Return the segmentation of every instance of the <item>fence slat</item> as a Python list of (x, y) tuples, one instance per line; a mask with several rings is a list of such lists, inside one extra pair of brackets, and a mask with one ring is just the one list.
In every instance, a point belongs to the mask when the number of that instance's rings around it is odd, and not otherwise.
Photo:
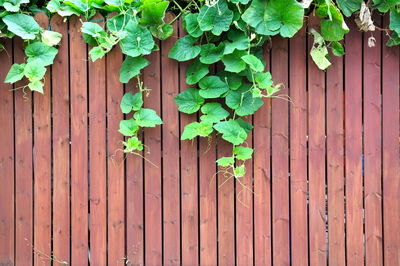
[(87, 90), (87, 60), (86, 45), (79, 30), (81, 25), (78, 17), (72, 17), (70, 20), (69, 36), (70, 50), (70, 65), (71, 129), (71, 227), (72, 231), (71, 236), (71, 263), (74, 265), (81, 265), (83, 266), (88, 264), (88, 145)]
[(308, 265), (308, 229), (307, 196), (308, 192), (307, 177), (307, 84), (306, 30), (304, 27), (300, 32), (295, 35), (290, 41), (290, 95), (292, 102), (290, 106), (290, 168), (291, 174), (290, 179), (291, 225), (291, 234), (292, 238), (291, 245), (293, 265)]
[[(178, 82), (179, 78), (179, 68), (178, 61), (168, 58), (169, 50), (173, 47), (178, 36), (177, 31), (177, 22), (173, 24), (174, 30), (174, 34), (162, 43), (161, 50), (162, 94), (162, 103), (163, 133), (162, 135), (163, 177), (163, 237), (164, 265), (177, 265), (181, 264), (180, 243), (181, 239), (180, 230), (180, 180), (179, 149), (179, 113), (173, 100), (179, 92)], [(169, 21), (173, 19), (173, 15), (167, 13), (166, 20)]]
[[(15, 238), (15, 265), (31, 265), (33, 262), (33, 233), (32, 229), (33, 221), (33, 172), (32, 143), (33, 139), (32, 134), (32, 94), (28, 88), (21, 89), (28, 83), (24, 80), (16, 83), (14, 88), (18, 88), (14, 94), (15, 110), (15, 200)], [(14, 41), (14, 63), (24, 63), (23, 41), (17, 37)]]
[(53, 204), (53, 256), (60, 261), (70, 262), (70, 132), (70, 110), (69, 87), (69, 57), (68, 30), (68, 22), (64, 22), (61, 16), (56, 15), (51, 20), (51, 28), (63, 35), (59, 48), (59, 52), (52, 66), (52, 87), (55, 88), (52, 95), (53, 111)]
[[(376, 40), (375, 47), (368, 47), (369, 34), (364, 34), (364, 52), (363, 56), (364, 60), (363, 66), (364, 76), (363, 85), (364, 98), (363, 102), (364, 114), (364, 191), (365, 221), (366, 261), (366, 265), (383, 265), (382, 236), (382, 209), (381, 158), (381, 132), (379, 129), (381, 126), (381, 52), (381, 32), (372, 34)], [(377, 14), (373, 19), (377, 26), (381, 26), (381, 17)]]
[[(89, 84), (88, 98), (89, 106), (89, 148), (90, 196), (89, 200), (90, 204), (90, 263), (94, 265), (106, 265), (106, 256), (107, 251), (106, 242), (107, 223), (106, 188), (106, 125), (106, 59), (100, 59), (95, 62), (88, 58)], [(104, 21), (104, 18), (97, 13), (92, 19), (96, 21)], [(100, 22), (100, 26), (104, 26), (104, 22)]]
[(346, 159), (345, 163), (346, 191), (346, 232), (347, 263), (350, 265), (359, 265), (363, 263), (363, 257), (364, 253), (363, 244), (363, 188), (362, 165), (362, 37), (355, 24), (356, 23), (349, 23), (350, 33), (346, 35), (346, 43), (351, 43), (346, 52), (345, 61), (346, 66), (345, 77), (345, 153)]
[(13, 49), (11, 40), (2, 40), (0, 43), (8, 53), (2, 51), (0, 54), (0, 78), (0, 101), (1, 105), (0, 112), (0, 120), (2, 124), (2, 135), (0, 139), (0, 180), (1, 184), (0, 189), (0, 239), (3, 239), (0, 242), (0, 265), (14, 265), (14, 198), (14, 145), (12, 145), (14, 142), (14, 104), (12, 88), (11, 84), (3, 83), (8, 72), (12, 65), (12, 57)]
[[(254, 228), (254, 261), (255, 265), (272, 265), (271, 256), (271, 192), (271, 179), (270, 150), (271, 144), (270, 140), (271, 134), (271, 100), (269, 99), (264, 101), (264, 105), (254, 114), (254, 130), (253, 134), (254, 148)], [(264, 57), (266, 64), (266, 71), (270, 71), (270, 49), (265, 48)]]
[(344, 117), (343, 84), (343, 58), (335, 56), (331, 58), (332, 65), (327, 71), (326, 77), (327, 83), (326, 93), (327, 93), (326, 108), (327, 112), (326, 116), (327, 132), (327, 168), (328, 200), (328, 239), (329, 261), (330, 265), (345, 265), (345, 246), (344, 223), (344, 126), (343, 121)]
[[(399, 176), (400, 170), (399, 151), (399, 126), (400, 122), (399, 111), (399, 47), (388, 48), (384, 45), (382, 59), (382, 117), (383, 133), (382, 131), (383, 144), (382, 148), (383, 152), (382, 164), (383, 170), (383, 199), (384, 243), (383, 247), (384, 253), (384, 265), (400, 265), (400, 232), (397, 227), (400, 223), (400, 180)], [(386, 15), (384, 22), (384, 27), (388, 28), (389, 20)], [(383, 44), (386, 44), (388, 37), (384, 33)]]
[[(162, 181), (161, 168), (163, 167), (161, 159), (161, 128), (158, 126), (154, 128), (147, 128), (144, 134), (145, 144), (149, 148), (145, 153), (145, 157), (151, 162), (145, 161), (145, 167), (144, 171), (145, 175), (145, 223), (145, 264), (150, 265), (162, 265)], [(144, 98), (145, 107), (155, 110), (157, 114), (161, 114), (161, 98), (160, 78), (161, 80), (160, 52), (153, 52), (148, 58), (151, 64), (144, 69), (143, 79), (145, 86), (151, 90), (151, 96)]]
[[(51, 176), (52, 170), (51, 163), (51, 88), (50, 67), (48, 67), (44, 79), (44, 94), (35, 93), (34, 100), (34, 156), (34, 209), (34, 248), (36, 251), (34, 259), (34, 264), (46, 265), (50, 265), (50, 261), (47, 256), (51, 256)], [(49, 20), (45, 13), (41, 12), (34, 17), (42, 28), (48, 28)]]
[[(289, 265), (290, 261), (289, 246), (289, 179), (288, 170), (289, 161), (288, 130), (288, 101), (277, 99), (272, 100), (272, 224), (273, 260), (273, 264), (282, 265)], [(281, 83), (285, 84), (279, 93), (283, 95), (288, 94), (287, 83), (288, 85), (288, 77), (287, 73), (288, 67), (288, 39), (274, 38), (273, 40), (274, 44), (271, 55), (272, 73), (275, 83)]]

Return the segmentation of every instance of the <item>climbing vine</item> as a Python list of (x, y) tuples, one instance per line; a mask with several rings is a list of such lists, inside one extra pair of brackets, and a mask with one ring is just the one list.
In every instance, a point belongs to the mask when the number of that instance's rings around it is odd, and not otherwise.
[[(308, 29), (314, 41), (310, 51), (311, 58), (322, 71), (331, 66), (330, 57), (345, 55), (345, 49), (342, 42), (349, 29), (343, 18), (353, 16), (360, 31), (382, 30), (391, 35), (387, 45), (392, 46), (400, 44), (400, 0), (302, 0), (179, 0), (52, 0), (43, 2), (24, 0), (0, 0), (0, 37), (11, 38), (18, 36), (24, 40), (26, 62), (12, 66), (5, 80), (8, 84), (27, 78), (28, 84), (20, 88), (43, 93), (45, 68), (52, 64), (58, 52), (57, 47), (62, 37), (60, 33), (41, 28), (33, 16), (40, 11), (50, 16), (57, 14), (63, 17), (81, 16), (81, 31), (84, 39), (90, 46), (89, 56), (92, 61), (100, 60), (118, 44), (125, 57), (120, 69), (120, 83), (127, 83), (136, 77), (139, 91), (135, 94), (127, 92), (121, 100), (121, 111), (125, 114), (131, 114), (131, 118), (120, 122), (120, 131), (126, 138), (123, 143), (125, 152), (137, 154), (145, 148), (138, 136), (139, 128), (154, 127), (163, 123), (154, 110), (143, 107), (143, 97), (152, 97), (140, 78), (140, 71), (151, 63), (144, 56), (158, 49), (155, 39), (164, 40), (173, 34), (173, 22), (180, 17), (187, 35), (178, 39), (168, 56), (178, 61), (190, 61), (186, 74), (187, 89), (181, 92), (175, 99), (179, 111), (188, 114), (200, 112), (199, 120), (185, 126), (181, 139), (190, 140), (199, 137), (209, 137), (215, 132), (232, 145), (232, 156), (217, 159), (217, 164), (226, 169), (226, 173), (237, 178), (244, 176), (246, 171), (244, 162), (252, 157), (253, 149), (246, 146), (246, 139), (253, 126), (246, 121), (246, 117), (255, 113), (264, 103), (263, 98), (276, 98), (282, 100), (289, 100), (288, 96), (279, 93), (282, 84), (275, 84), (270, 73), (264, 71), (266, 63), (263, 58), (263, 45), (276, 35), (291, 39), (304, 25), (305, 17), (314, 12), (320, 19), (319, 26)], [(373, 12), (390, 13), (389, 29), (380, 29), (372, 19)], [(105, 16), (105, 28), (92, 18), (97, 12)], [(165, 21), (165, 14), (170, 11), (177, 15), (172, 21)], [(374, 40), (371, 35), (367, 45), (374, 46)]]

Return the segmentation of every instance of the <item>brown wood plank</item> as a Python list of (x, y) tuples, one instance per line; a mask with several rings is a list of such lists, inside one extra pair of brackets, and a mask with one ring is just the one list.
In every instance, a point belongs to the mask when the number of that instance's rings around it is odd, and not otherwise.
[(339, 57), (333, 56), (331, 59), (332, 65), (328, 68), (326, 76), (327, 82), (327, 87), (326, 91), (327, 95), (326, 105), (327, 115), (327, 167), (328, 201), (328, 235), (329, 265), (345, 265), (345, 245), (344, 222), (344, 126), (343, 121), (344, 117), (343, 108), (344, 110), (343, 93), (343, 57)]
[(0, 242), (0, 265), (14, 265), (14, 178), (14, 102), (13, 98), (12, 85), (4, 83), (5, 78), (12, 65), (12, 56), (13, 52), (12, 45), (12, 40), (3, 40), (2, 38), (0, 44), (4, 46), (4, 50), (0, 52), (0, 82), (0, 102), (1, 106), (0, 111), (0, 120), (2, 124), (2, 136), (0, 139), (0, 180), (1, 184), (0, 189), (0, 239), (3, 239)]
[[(44, 78), (44, 94), (35, 93), (34, 100), (34, 152), (33, 156), (34, 160), (34, 247), (35, 251), (34, 263), (42, 265), (50, 265), (49, 255), (51, 257), (51, 171), (52, 173), (51, 160), (51, 88), (50, 67), (47, 67), (47, 71)], [(40, 12), (34, 17), (41, 27), (47, 29), (49, 24), (49, 20), (45, 13)]]
[(347, 261), (348, 265), (359, 265), (364, 263), (363, 234), (363, 197), (362, 158), (362, 36), (353, 22), (349, 22), (350, 33), (346, 35), (346, 43), (351, 44), (347, 46), (345, 61), (345, 154), (346, 200), (346, 235)]
[[(198, 138), (191, 141), (181, 141), (181, 207), (182, 211), (181, 215), (182, 223), (182, 265), (195, 265), (199, 264), (199, 233), (200, 228), (204, 228), (203, 233), (206, 233), (200, 239), (204, 243), (204, 253), (210, 255), (204, 255), (204, 264), (216, 264), (216, 224), (215, 201), (216, 197), (215, 188), (215, 178), (213, 184), (204, 182), (204, 184), (199, 183), (198, 166)], [(179, 82), (180, 92), (184, 91), (190, 86), (186, 84), (186, 70), (188, 66), (188, 62), (183, 62), (179, 64), (180, 72), (180, 78)], [(199, 229), (199, 203), (198, 199), (199, 191), (203, 192), (204, 190), (209, 193), (211, 188), (213, 193), (208, 199), (204, 194), (204, 199), (205, 209), (200, 207), (200, 216), (205, 218)], [(197, 120), (197, 115), (193, 114), (189, 115), (180, 113), (180, 132), (183, 132), (184, 126)], [(182, 24), (182, 20), (180, 20), (179, 29), (179, 36), (183, 37), (185, 34)], [(206, 165), (207, 169), (211, 169), (215, 174), (216, 168)], [(211, 160), (216, 160), (211, 156)], [(214, 174), (209, 173), (209, 177)], [(206, 242), (209, 238), (210, 243)], [(210, 178), (206, 177), (206, 181)], [(215, 145), (213, 150), (215, 152)]]
[[(162, 112), (163, 124), (162, 129), (163, 133), (162, 136), (163, 178), (163, 239), (164, 265), (177, 265), (181, 264), (180, 243), (181, 239), (180, 234), (180, 184), (179, 143), (180, 139), (179, 132), (179, 114), (174, 99), (179, 94), (179, 66), (177, 61), (172, 59), (168, 58), (168, 53), (174, 45), (178, 35), (178, 29), (177, 22), (173, 23), (174, 33), (170, 38), (162, 42), (161, 51), (162, 95)], [(172, 20), (174, 16), (171, 14), (166, 14), (166, 21)]]
[[(31, 265), (33, 262), (33, 201), (33, 174), (32, 143), (33, 139), (32, 134), (32, 94), (27, 87), (23, 89), (21, 87), (26, 86), (27, 82), (25, 80), (15, 83), (15, 88), (20, 88), (14, 93), (15, 111), (15, 188), (15, 265)], [(18, 38), (14, 38), (14, 63), (24, 63), (23, 41)]]
[[(399, 148), (399, 126), (400, 122), (399, 111), (399, 47), (389, 48), (383, 45), (382, 66), (382, 118), (383, 130), (382, 132), (383, 144), (382, 148), (383, 152), (383, 160), (382, 164), (383, 170), (383, 214), (384, 236), (383, 240), (384, 260), (384, 265), (400, 265), (400, 232), (398, 229), (400, 222), (400, 180), (399, 175), (400, 171)], [(386, 16), (384, 22), (384, 28), (388, 26), (388, 16)], [(388, 37), (384, 34), (383, 43), (386, 44)]]
[[(116, 47), (106, 55), (107, 97), (107, 146), (108, 192), (108, 265), (121, 264), (125, 255), (125, 187), (124, 164), (124, 155), (121, 151), (123, 138), (122, 134), (118, 132), (119, 126), (119, 122), (124, 118), (120, 108), (120, 102), (123, 96), (124, 89), (122, 84), (119, 80), (119, 75), (116, 75), (119, 71), (123, 58), (119, 47)], [(141, 189), (139, 194), (144, 195)], [(140, 199), (139, 204), (144, 205)], [(136, 213), (137, 216), (142, 217), (142, 215)], [(127, 205), (132, 204), (130, 200)]]
[(291, 231), (292, 261), (293, 265), (308, 265), (308, 229), (307, 196), (308, 192), (307, 177), (307, 86), (307, 75), (306, 38), (306, 29), (304, 26), (290, 41), (290, 95), (292, 102), (290, 105), (290, 165), (291, 174), (290, 178), (291, 196), (290, 200), (291, 208)]
[[(270, 161), (271, 155), (270, 150), (271, 144), (270, 140), (271, 134), (271, 108), (272, 104), (270, 99), (264, 101), (264, 105), (255, 113), (253, 118), (254, 124), (253, 141), (254, 139), (254, 153), (253, 157), (254, 163), (254, 259), (255, 265), (272, 265), (271, 254), (272, 249), (271, 244), (271, 168)], [(266, 71), (270, 71), (270, 50), (266, 46), (264, 53), (264, 57), (266, 64)]]
[(53, 255), (57, 260), (70, 262), (70, 167), (70, 136), (69, 131), (70, 123), (69, 78), (69, 65), (68, 52), (69, 48), (68, 39), (68, 22), (64, 22), (62, 17), (55, 15), (51, 20), (51, 26), (52, 30), (59, 32), (63, 35), (59, 48), (59, 52), (52, 66), (52, 85), (54, 89), (52, 102), (53, 104), (53, 194)]
[[(90, 263), (94, 265), (106, 265), (106, 259), (107, 248), (106, 244), (107, 232), (107, 205), (106, 169), (106, 70), (105, 59), (100, 59), (94, 62), (89, 58), (88, 66), (89, 76), (89, 89), (88, 94), (89, 110), (89, 148), (90, 194), (90, 222), (89, 226), (90, 230)], [(91, 19), (95, 21), (101, 21), (99, 25), (104, 26), (104, 19), (102, 15), (97, 14)]]
[[(364, 184), (365, 190), (364, 195), (365, 217), (366, 265), (383, 265), (382, 234), (382, 205), (381, 162), (382, 164), (381, 155), (382, 150), (381, 145), (381, 131), (379, 129), (381, 125), (381, 47), (381, 32), (372, 33), (376, 41), (375, 47), (368, 47), (368, 38), (372, 35), (364, 34), (364, 52), (363, 56), (364, 60), (363, 67), (364, 74), (363, 81), (364, 85), (363, 89), (364, 93), (364, 99), (363, 103), (364, 113)], [(373, 19), (377, 26), (381, 26), (381, 16), (376, 15)]]
[(71, 227), (72, 231), (71, 236), (71, 263), (74, 265), (88, 265), (88, 141), (87, 94), (87, 60), (86, 45), (83, 39), (80, 31), (81, 23), (78, 16), (70, 19), (69, 35), (70, 51), (70, 67), (71, 109)]
[[(162, 187), (161, 183), (162, 181), (161, 168), (163, 167), (161, 159), (161, 126), (153, 128), (146, 128), (144, 135), (144, 143), (148, 148), (145, 152), (145, 157), (150, 161), (145, 161), (144, 171), (145, 175), (145, 200), (145, 264), (150, 265), (162, 265)], [(156, 111), (160, 116), (161, 112), (161, 97), (160, 78), (161, 80), (160, 52), (157, 51), (148, 56), (148, 60), (152, 63), (144, 69), (143, 76), (144, 85), (151, 90), (149, 97), (145, 97), (144, 101), (146, 108), (150, 108)]]
[[(282, 265), (289, 265), (289, 222), (289, 179), (288, 170), (289, 161), (288, 130), (288, 101), (275, 98), (272, 102), (272, 226), (273, 236), (272, 240), (273, 244), (273, 264)], [(274, 38), (272, 52), (272, 74), (275, 83), (283, 83), (284, 85), (278, 94), (288, 95), (288, 74), (288, 40), (281, 38)]]

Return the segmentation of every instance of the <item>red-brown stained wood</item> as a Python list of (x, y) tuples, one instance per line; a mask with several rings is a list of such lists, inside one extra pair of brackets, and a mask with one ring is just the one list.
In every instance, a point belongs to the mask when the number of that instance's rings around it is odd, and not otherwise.
[(363, 232), (363, 191), (362, 162), (362, 37), (361, 33), (357, 31), (355, 23), (349, 21), (350, 33), (346, 35), (346, 43), (350, 43), (346, 51), (345, 62), (346, 67), (345, 74), (345, 159), (346, 212), (346, 231), (347, 265), (359, 265), (364, 263)]
[[(126, 237), (125, 232), (125, 193), (124, 160), (124, 155), (119, 149), (123, 148), (122, 144), (123, 138), (122, 134), (118, 132), (119, 126), (119, 122), (124, 118), (120, 108), (120, 102), (123, 96), (123, 85), (119, 80), (119, 70), (122, 63), (122, 56), (121, 51), (117, 46), (106, 55), (107, 97), (107, 145), (108, 193), (108, 265), (122, 264), (125, 253), (125, 241)], [(142, 217), (143, 210), (141, 213), (136, 213), (137, 216)], [(140, 189), (140, 195), (143, 195), (143, 191)], [(128, 205), (133, 203), (133, 201), (128, 201)], [(138, 203), (142, 205), (142, 199)]]
[[(161, 126), (153, 128), (146, 128), (144, 134), (144, 143), (147, 147), (144, 155), (146, 159), (144, 168), (145, 178), (145, 196), (144, 200), (145, 206), (145, 265), (162, 265), (162, 189), (161, 185), (162, 179), (161, 168), (163, 167), (161, 159)], [(144, 86), (151, 89), (149, 97), (144, 97), (145, 108), (149, 108), (155, 110), (157, 114), (161, 115), (161, 94), (160, 81), (161, 77), (160, 52), (156, 51), (149, 55), (147, 59), (152, 63), (143, 70), (143, 78)]]
[[(182, 223), (181, 227), (182, 229), (182, 265), (195, 265), (199, 264), (199, 240), (198, 236), (199, 232), (199, 210), (198, 191), (202, 189), (201, 185), (199, 182), (197, 159), (198, 161), (198, 138), (190, 141), (188, 140), (180, 142), (181, 148), (181, 205), (182, 211), (181, 215)], [(186, 82), (186, 70), (188, 66), (189, 62), (181, 62), (179, 65), (180, 76), (179, 77), (179, 83), (180, 93), (190, 87)], [(180, 113), (180, 135), (184, 131), (184, 126), (192, 122), (196, 121), (196, 114), (189, 115)], [(214, 237), (213, 242), (216, 251), (216, 222), (210, 227), (205, 229), (205, 239), (211, 239)], [(209, 182), (204, 186), (207, 192), (209, 188), (214, 189), (213, 192), (214, 197), (209, 197), (205, 196), (205, 200), (215, 199), (215, 180), (212, 186)], [(212, 259), (205, 261), (209, 264), (216, 264), (216, 252), (214, 256), (207, 256)], [(185, 33), (180, 19), (179, 28), (179, 36), (183, 37)], [(204, 225), (212, 224), (206, 217)], [(208, 245), (205, 245), (208, 252), (214, 252), (212, 247), (208, 251)], [(211, 217), (216, 221), (214, 212)], [(215, 201), (212, 203), (215, 209)], [(214, 174), (216, 170), (214, 165)], [(204, 216), (207, 217), (207, 211)], [(212, 237), (207, 238), (208, 235)]]
[[(308, 162), (309, 172), (309, 239), (310, 265), (325, 265), (327, 253), (326, 246), (326, 235), (325, 228), (326, 224), (325, 207), (325, 153), (326, 155), (325, 146), (325, 73), (319, 69), (308, 55), (309, 68), (308, 66), (308, 121), (309, 127), (308, 131), (309, 149), (309, 160)], [(311, 28), (320, 21), (315, 17), (311, 17), (310, 20)], [(309, 38), (309, 47), (312, 47), (313, 38)]]
[[(400, 265), (400, 232), (398, 229), (400, 222), (400, 180), (399, 176), (400, 170), (399, 151), (399, 126), (400, 122), (399, 111), (399, 46), (389, 48), (384, 45), (382, 57), (382, 120), (383, 130), (382, 134), (383, 144), (382, 148), (383, 154), (382, 162), (383, 172), (383, 220), (384, 236), (383, 240), (384, 260), (384, 265)], [(384, 21), (384, 28), (388, 26), (388, 16)], [(383, 44), (386, 44), (388, 37), (384, 34)]]
[[(177, 86), (179, 79), (178, 61), (168, 58), (168, 53), (174, 45), (178, 35), (177, 22), (173, 24), (174, 30), (174, 34), (162, 43), (161, 50), (162, 86), (162, 112), (163, 124), (162, 128), (163, 132), (162, 137), (163, 177), (163, 239), (164, 265), (180, 265), (180, 243), (181, 239), (180, 232), (180, 184), (179, 145), (180, 138), (179, 133), (179, 114), (174, 99), (179, 94), (179, 86)], [(167, 14), (166, 18), (167, 22), (173, 19), (173, 14)]]
[(307, 179), (307, 85), (307, 81), (306, 32), (306, 28), (304, 28), (294, 36), (290, 41), (290, 95), (292, 102), (290, 105), (290, 169), (291, 173), (290, 180), (291, 193), (290, 197), (291, 207), (291, 228), (292, 265), (308, 265), (308, 230), (307, 225), (308, 221), (307, 208), (307, 196), (308, 192)]
[(0, 82), (0, 119), (2, 126), (2, 135), (0, 139), (0, 184), (0, 239), (3, 239), (0, 242), (0, 265), (14, 265), (14, 144), (14, 118), (13, 114), (14, 108), (12, 85), (3, 82), (8, 72), (12, 65), (12, 40), (2, 40), (0, 44), (4, 46), (5, 51), (0, 52)]
[(51, 20), (51, 29), (60, 33), (64, 36), (63, 37), (58, 48), (59, 52), (54, 61), (52, 68), (52, 87), (55, 88), (52, 92), (53, 126), (53, 216), (53, 255), (55, 259), (62, 261), (70, 262), (70, 197), (69, 193), (70, 183), (70, 145), (69, 124), (70, 118), (69, 107), (70, 103), (69, 98), (69, 65), (68, 52), (69, 48), (68, 43), (68, 22), (64, 22), (62, 17), (55, 15)]
[[(33, 139), (32, 134), (32, 94), (28, 87), (22, 88), (27, 85), (27, 81), (23, 80), (15, 83), (15, 88), (19, 88), (14, 92), (15, 114), (15, 204), (15, 265), (31, 265), (33, 262), (33, 197), (33, 179), (32, 170), (33, 166), (32, 149), (32, 143)], [(23, 41), (18, 37), (14, 39), (14, 63), (20, 64), (24, 62)]]
[[(288, 164), (289, 166), (288, 124), (288, 101), (279, 99), (273, 99), (272, 102), (272, 190), (272, 226), (273, 264), (280, 265), (289, 265), (290, 261), (289, 246), (289, 173)], [(272, 67), (271, 67), (273, 79), (276, 84), (280, 83), (284, 84), (278, 94), (284, 95), (288, 94), (288, 40), (280, 38), (274, 38), (272, 51), (271, 55), (272, 59)]]
[(332, 65), (328, 68), (326, 76), (327, 83), (326, 94), (326, 100), (327, 148), (327, 169), (328, 201), (328, 244), (329, 256), (328, 260), (330, 265), (345, 265), (345, 246), (344, 223), (344, 126), (343, 121), (344, 117), (343, 86), (343, 58), (335, 56), (331, 58)]
[[(90, 230), (90, 263), (94, 265), (106, 265), (106, 258), (107, 248), (106, 244), (107, 232), (107, 221), (106, 190), (106, 148), (105, 150), (106, 141), (106, 59), (98, 59), (95, 63), (88, 57), (89, 85), (88, 99), (89, 105), (89, 134), (90, 144), (89, 149), (90, 189), (90, 222), (89, 226)], [(104, 21), (104, 18), (98, 14), (91, 18), (96, 21)], [(100, 25), (103, 26), (105, 22), (101, 22)]]
[[(368, 47), (369, 34), (364, 34), (364, 52), (363, 56), (364, 60), (363, 68), (364, 74), (363, 86), (364, 96), (363, 104), (364, 112), (364, 187), (365, 225), (366, 265), (383, 265), (382, 236), (382, 205), (381, 162), (382, 164), (381, 155), (382, 150), (381, 145), (381, 132), (379, 129), (381, 125), (381, 36), (381, 32), (377, 32), (372, 35), (376, 40), (375, 47)], [(381, 18), (378, 14), (373, 19), (377, 26), (381, 26)]]
[[(271, 170), (270, 159), (270, 149), (271, 145), (270, 141), (271, 127), (271, 100), (269, 99), (264, 101), (264, 105), (255, 113), (253, 118), (254, 124), (253, 136), (254, 144), (254, 153), (253, 157), (254, 163), (254, 261), (255, 265), (272, 265), (271, 256), (271, 183), (271, 178), (270, 174)], [(264, 53), (264, 57), (266, 64), (266, 71), (270, 71), (270, 49), (265, 48)]]
[(76, 265), (88, 265), (88, 129), (87, 88), (87, 60), (86, 45), (79, 30), (81, 25), (78, 17), (72, 17), (69, 25), (70, 63), (71, 127), (71, 231), (71, 264)]
[[(48, 66), (44, 79), (44, 94), (34, 92), (34, 152), (33, 156), (34, 160), (34, 248), (37, 252), (34, 253), (34, 263), (38, 265), (50, 265), (50, 261), (47, 256), (51, 256), (51, 171), (52, 173), (51, 164), (51, 86), (50, 69)], [(34, 17), (42, 28), (48, 28), (49, 22), (48, 18), (44, 13), (40, 12)]]

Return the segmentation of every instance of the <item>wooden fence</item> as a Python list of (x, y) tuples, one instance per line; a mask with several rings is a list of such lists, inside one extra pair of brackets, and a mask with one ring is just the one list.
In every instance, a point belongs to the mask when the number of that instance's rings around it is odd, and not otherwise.
[[(143, 78), (152, 95), (145, 99), (145, 106), (155, 109), (163, 118), (164, 126), (146, 129), (142, 136), (147, 149), (143, 155), (157, 167), (137, 156), (124, 157), (120, 151), (122, 138), (117, 131), (122, 115), (119, 108), (119, 102), (124, 92), (135, 88), (135, 84), (122, 85), (119, 81), (119, 68), (124, 58), (117, 48), (95, 64), (88, 60), (88, 49), (81, 37), (79, 19), (73, 18), (64, 24), (60, 17), (54, 17), (50, 23), (51, 28), (63, 34), (60, 52), (45, 78), (45, 95), (34, 94), (0, 83), (0, 265), (36, 265), (66, 263), (74, 265), (177, 265), (346, 265), (400, 265), (399, 64), (399, 48), (385, 47), (388, 36), (382, 32), (361, 34), (350, 21), (352, 30), (346, 37), (346, 57), (332, 57), (333, 66), (326, 72), (318, 70), (308, 55), (313, 40), (304, 29), (291, 40), (274, 37), (271, 48), (265, 48), (265, 57), (274, 80), (286, 84), (283, 92), (291, 96), (292, 104), (282, 100), (270, 100), (253, 116), (247, 118), (255, 127), (247, 143), (255, 149), (254, 160), (245, 163), (249, 173), (240, 181), (253, 188), (253, 192), (243, 189), (239, 182), (220, 175), (213, 177), (217, 170), (215, 159), (229, 153), (231, 145), (219, 140), (196, 139), (192, 142), (178, 140), (184, 125), (197, 119), (196, 115), (179, 114), (173, 98), (187, 87), (184, 74), (186, 66), (168, 58), (168, 52), (174, 43), (177, 35), (161, 43), (159, 51), (148, 57), (152, 64), (144, 70)], [(0, 54), (0, 78), (2, 82), (12, 62), (21, 63), (24, 58), (20, 39), (2, 42), (8, 51)], [(372, 35), (376, 40), (375, 47), (368, 47), (368, 38)], [(42, 26), (48, 27), (46, 17), (38, 16)], [(388, 20), (377, 16), (374, 21), (382, 21), (387, 28)], [(183, 30), (175, 26), (177, 34), (183, 34)], [(22, 81), (13, 87), (23, 86)]]

